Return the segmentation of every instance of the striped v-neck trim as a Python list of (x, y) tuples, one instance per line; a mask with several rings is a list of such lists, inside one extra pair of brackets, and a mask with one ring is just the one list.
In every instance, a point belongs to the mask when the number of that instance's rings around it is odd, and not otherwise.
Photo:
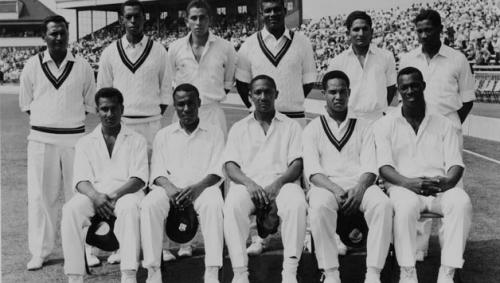
[(41, 66), (42, 70), (47, 78), (52, 84), (56, 89), (59, 89), (60, 87), (65, 81), (69, 75), (73, 67), (74, 63), (73, 61), (67, 61), (65, 68), (60, 76), (57, 78), (50, 70), (47, 63), (43, 63), (44, 55), (43, 53), (39, 53), (39, 59)]
[(336, 148), (339, 152), (340, 152), (350, 139), (354, 131), (355, 125), (357, 120), (355, 119), (349, 119), (349, 124), (347, 130), (344, 135), (341, 139), (340, 141), (336, 139), (328, 125), (325, 115), (321, 115), (320, 120), (326, 135), (330, 141)]
[(259, 45), (264, 54), (272, 64), (276, 67), (278, 66), (281, 60), (285, 55), (289, 49), (293, 40), (294, 36), (294, 35), (293, 31), (290, 31), (290, 37), (291, 39), (286, 38), (286, 42), (279, 52), (278, 52), (275, 57), (272, 52), (269, 50), (264, 41), (262, 36), (262, 32), (260, 30), (257, 34), (257, 38), (259, 43)]
[(149, 39), (144, 50), (140, 57), (139, 57), (135, 63), (132, 63), (127, 56), (123, 47), (122, 42), (121, 40), (117, 40), (117, 46), (118, 52), (122, 61), (127, 68), (133, 73), (135, 73), (140, 66), (144, 63), (151, 51), (153, 44), (153, 40)]

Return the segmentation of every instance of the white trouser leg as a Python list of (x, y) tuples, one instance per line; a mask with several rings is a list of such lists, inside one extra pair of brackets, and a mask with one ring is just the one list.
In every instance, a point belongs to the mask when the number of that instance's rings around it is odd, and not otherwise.
[(64, 259), (64, 273), (67, 275), (71, 274), (76, 275), (85, 275), (85, 258), (84, 245), (85, 237), (84, 228), (90, 226), (90, 219), (94, 214), (93, 204), (89, 198), (82, 194), (78, 193), (64, 205), (62, 210), (61, 231), (61, 236)]
[(467, 238), (470, 230), (472, 218), (472, 207), (470, 199), (466, 192), (462, 188), (456, 187), (441, 194), (434, 198), (431, 204), (427, 209), (428, 211), (439, 213), (443, 215), (440, 231), (442, 238), (441, 263), (443, 265), (456, 268), (462, 268), (464, 262), (463, 257)]
[(245, 186), (239, 185), (231, 184), (230, 188), (225, 200), (223, 212), (224, 218), (223, 222), (224, 236), (233, 268), (247, 267), (248, 263), (248, 256), (246, 252), (246, 240), (249, 234), (250, 222), (250, 215), (255, 211), (255, 207)]
[(367, 237), (367, 251), (366, 266), (382, 269), (385, 263), (388, 252), (392, 234), (393, 209), (389, 199), (378, 186), (373, 185), (367, 189), (363, 197), (360, 207), (360, 209), (363, 213), (369, 229)]
[(223, 262), (222, 256), (223, 250), (223, 207), (224, 205), (221, 192), (218, 185), (216, 185), (205, 189), (195, 201), (194, 203), (194, 207), (198, 215), (201, 229), (203, 235), (205, 246), (205, 266), (216, 266), (221, 267)]
[(164, 228), (164, 222), (168, 215), (170, 207), (170, 202), (163, 188), (159, 187), (156, 187), (145, 196), (141, 203), (140, 218), (141, 238), (143, 253), (143, 267), (146, 268), (160, 267), (161, 263), (161, 258)]
[(114, 229), (114, 233), (118, 240), (120, 245), (120, 250), (119, 250), (121, 262), (120, 267), (121, 270), (137, 270), (139, 261), (140, 249), (140, 203), (144, 195), (141, 190), (133, 194), (128, 194), (123, 196), (117, 200), (114, 211), (116, 218)]
[(148, 152), (150, 152), (152, 148), (152, 144), (154, 140), (154, 138), (156, 134), (161, 128), (161, 121), (160, 119), (152, 121), (146, 122), (137, 122), (136, 119), (124, 118), (123, 121), (126, 126), (145, 137), (147, 141), (148, 148)]
[(397, 260), (400, 266), (406, 267), (415, 266), (415, 256), (417, 247), (416, 240), (417, 231), (416, 230), (416, 224), (423, 206), (423, 202), (421, 202), (418, 195), (411, 191), (405, 188), (397, 186), (391, 186), (389, 189), (389, 194), (391, 202), (393, 206), (394, 212), (393, 228), (394, 232), (394, 242)]
[(294, 258), (299, 260), (303, 249), (306, 229), (306, 215), (307, 205), (304, 193), (302, 189), (299, 185), (292, 183), (286, 183), (281, 189), (276, 198), (276, 202), (281, 224), (281, 235), (284, 249), (283, 252), (284, 261), (288, 258)]
[(325, 270), (338, 267), (339, 266), (337, 245), (334, 239), (336, 232), (338, 205), (333, 193), (323, 188), (317, 187), (311, 184), (308, 194), (309, 207), (308, 210), (310, 222), (311, 233), (314, 241), (316, 258), (318, 262), (318, 267)]
[(74, 152), (74, 148), (48, 144), (29, 140), (28, 145), (28, 212), (28, 243), (31, 254), (36, 257), (46, 257), (51, 253), (54, 247), (57, 227), (57, 215), (59, 211), (56, 204), (59, 192), (62, 186), (67, 201), (73, 195), (73, 191), (71, 187)]

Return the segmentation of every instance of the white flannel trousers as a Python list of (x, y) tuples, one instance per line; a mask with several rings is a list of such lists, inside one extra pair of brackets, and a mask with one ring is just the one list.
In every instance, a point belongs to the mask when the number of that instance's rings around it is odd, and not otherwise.
[[(233, 269), (248, 266), (248, 256), (246, 250), (246, 240), (249, 234), (250, 226), (250, 216), (255, 213), (255, 207), (245, 186), (232, 183), (226, 198), (224, 206), (224, 234)], [(281, 235), (284, 249), (283, 254), (284, 258), (295, 258), (299, 260), (301, 255), (304, 243), (306, 228), (306, 211), (307, 205), (304, 193), (302, 189), (299, 185), (292, 183), (287, 183), (281, 189), (276, 198), (276, 201), (281, 228)]]
[[(144, 198), (141, 204), (140, 219), (141, 217), (141, 239), (144, 257), (143, 263), (143, 267), (147, 268), (160, 267), (162, 250), (162, 245), (164, 234), (164, 224), (170, 209), (170, 202), (168, 196), (163, 188), (156, 187)], [(222, 266), (223, 240), (223, 204), (222, 193), (217, 185), (205, 189), (194, 202), (194, 208), (198, 215), (200, 225), (205, 244), (205, 266)]]
[(59, 193), (61, 189), (64, 191), (65, 200), (69, 200), (73, 194), (72, 186), (74, 153), (74, 147), (63, 146), (34, 141), (28, 141), (27, 156), (27, 176), (28, 198), (28, 244), (31, 256), (44, 258), (48, 256), (52, 251), (55, 245), (56, 232), (58, 228), (57, 218), (59, 210), (56, 204)]
[[(338, 251), (336, 243), (334, 239), (336, 233), (337, 219), (339, 208), (334, 194), (323, 188), (312, 186), (308, 194), (309, 206), (309, 212), (312, 236), (314, 240), (317, 260), (319, 268), (325, 270), (339, 267), (338, 255)], [(366, 266), (369, 267), (383, 268), (387, 255), (392, 236), (392, 221), (393, 213), (392, 206), (389, 199), (379, 187), (373, 185), (368, 188), (364, 195), (359, 209), (363, 213), (369, 229), (367, 237), (367, 251)]]
[(390, 186), (389, 191), (390, 199), (393, 205), (395, 214), (394, 219), (394, 240), (396, 255), (399, 265), (407, 267), (415, 266), (415, 256), (417, 248), (417, 230), (416, 225), (422, 211), (427, 211), (437, 213), (443, 215), (442, 222), (439, 232), (441, 247), (441, 264), (451, 267), (460, 268), (463, 266), (463, 256), (472, 218), (472, 207), (470, 199), (466, 192), (462, 188), (456, 187), (439, 194), (435, 197), (431, 196), (426, 197), (418, 195), (411, 191), (405, 188), (397, 186)]
[[(86, 235), (83, 231), (91, 224), (90, 219), (95, 213), (93, 205), (90, 199), (83, 194), (77, 193), (73, 198), (64, 205), (61, 226), (62, 245), (64, 257), (64, 270), (65, 274), (84, 275), (85, 271), (84, 246)], [(114, 228), (114, 233), (120, 245), (119, 251), (121, 260), (120, 270), (138, 270), (140, 250), (139, 210), (140, 202), (144, 195), (142, 190), (132, 194), (127, 194), (118, 199), (115, 205), (114, 213), (116, 217)]]

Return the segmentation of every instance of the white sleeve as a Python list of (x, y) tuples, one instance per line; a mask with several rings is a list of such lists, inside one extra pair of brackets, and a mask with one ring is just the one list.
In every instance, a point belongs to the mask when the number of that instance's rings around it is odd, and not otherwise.
[(103, 52), (101, 57), (100, 57), (98, 73), (97, 80), (97, 89), (100, 89), (104, 87), (112, 87), (113, 85), (113, 70), (110, 55), (111, 57), (111, 52), (110, 48), (113, 48), (116, 43), (117, 42), (112, 42)]
[(27, 63), (22, 71), (20, 78), (19, 99), (19, 106), (21, 111), (25, 112), (30, 110), (30, 105), (34, 98), (34, 81), (32, 69), (34, 68), (34, 59), (30, 59)]
[(252, 78), (251, 63), (248, 54), (248, 47), (249, 45), (248, 40), (247, 42), (243, 43), (237, 54), (237, 64), (235, 76), (236, 80), (247, 83), (251, 83), (250, 82)]

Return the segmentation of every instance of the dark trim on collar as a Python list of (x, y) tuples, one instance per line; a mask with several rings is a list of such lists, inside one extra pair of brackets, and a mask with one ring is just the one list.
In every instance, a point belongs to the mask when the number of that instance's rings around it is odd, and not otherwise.
[(290, 33), (291, 40), (285, 37), (286, 38), (286, 42), (280, 51), (274, 56), (273, 54), (267, 47), (262, 36), (262, 32), (260, 30), (257, 34), (257, 37), (259, 45), (264, 54), (272, 64), (276, 67), (277, 67), (281, 60), (284, 56), (290, 47), (294, 37), (294, 32), (292, 31), (288, 32)]
[(60, 87), (65, 81), (69, 75), (73, 67), (74, 63), (74, 61), (67, 61), (65, 68), (59, 78), (56, 78), (51, 72), (49, 68), (47, 63), (43, 63), (43, 58), (44, 56), (43, 52), (38, 55), (41, 66), (42, 70), (47, 78), (52, 84), (56, 89), (59, 89)]
[(332, 132), (327, 123), (326, 117), (323, 115), (320, 116), (321, 123), (325, 132), (325, 133), (330, 141), (336, 148), (336, 149), (340, 152), (350, 139), (354, 131), (355, 125), (357, 120), (355, 119), (349, 119), (349, 124), (346, 132), (340, 141), (336, 139)]
[(153, 44), (153, 40), (149, 38), (145, 48), (143, 52), (140, 57), (139, 57), (135, 63), (132, 63), (126, 55), (121, 40), (117, 40), (117, 46), (118, 52), (122, 61), (129, 70), (133, 73), (135, 73), (140, 66), (144, 63), (150, 53), (152, 49)]

